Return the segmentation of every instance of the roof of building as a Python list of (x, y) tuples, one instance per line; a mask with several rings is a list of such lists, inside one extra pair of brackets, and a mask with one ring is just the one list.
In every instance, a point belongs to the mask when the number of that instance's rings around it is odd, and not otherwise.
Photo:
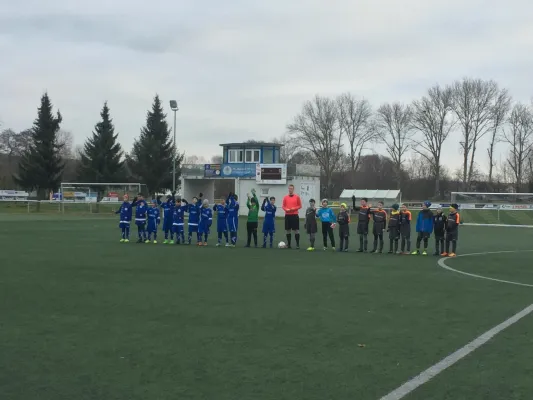
[(370, 190), (348, 189), (344, 189), (340, 196), (341, 199), (345, 199), (352, 198), (353, 195), (358, 199), (364, 198), (373, 199), (395, 199), (400, 195), (400, 190)]
[(257, 148), (258, 146), (265, 147), (281, 147), (285, 145), (279, 143), (261, 142), (242, 142), (240, 143), (232, 143), (220, 144), (220, 146), (225, 147), (232, 147)]

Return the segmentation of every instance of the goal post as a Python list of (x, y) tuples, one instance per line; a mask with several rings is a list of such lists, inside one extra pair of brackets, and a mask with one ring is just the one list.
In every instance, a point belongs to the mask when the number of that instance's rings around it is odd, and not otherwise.
[(124, 194), (128, 194), (132, 198), (138, 194), (146, 190), (146, 185), (139, 183), (107, 183), (81, 182), (62, 182), (60, 186), (59, 192), (50, 194), (50, 201), (58, 201), (61, 205), (61, 211), (69, 213), (73, 212), (78, 213), (107, 213), (113, 211), (122, 201)]
[(487, 193), (465, 192), (451, 192), (451, 203), (457, 203), (460, 207), (460, 213), (465, 225), (484, 226), (519, 227), (533, 228), (533, 193)]

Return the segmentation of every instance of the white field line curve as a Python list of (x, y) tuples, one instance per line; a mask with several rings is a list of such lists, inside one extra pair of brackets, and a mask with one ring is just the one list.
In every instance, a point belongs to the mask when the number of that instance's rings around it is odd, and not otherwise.
[[(450, 258), (440, 258), (437, 263), (441, 267), (447, 270), (467, 276), (475, 278), (493, 281), (501, 283), (510, 284), (518, 286), (531, 287), (533, 288), (533, 284), (530, 284), (493, 278), (481, 275), (466, 272), (458, 270), (448, 266), (446, 263)], [(494, 254), (517, 253), (533, 252), (533, 250), (520, 250), (516, 251), (510, 250), (512, 251), (500, 251), (490, 252), (472, 253), (460, 255), (456, 256), (458, 257), (482, 256)]]
[[(469, 343), (427, 369), (388, 394), (382, 397), (380, 400), (400, 400), (422, 385), (426, 383), (442, 372), (485, 344), (496, 335), (533, 312), (533, 303), (527, 307), (500, 324), (487, 331)], [(511, 284), (520, 286), (533, 287), (533, 284), (527, 284), (487, 277), (456, 270), (446, 265), (447, 258), (442, 258), (438, 260), (438, 265), (445, 269), (475, 278), (489, 280), (507, 284)], [(494, 254), (514, 253), (523, 252), (533, 252), (533, 250), (524, 250), (522, 251), (504, 251), (473, 253), (460, 255), (460, 257), (489, 255)]]
[(527, 307), (502, 323), (487, 331), (466, 345), (424, 371), (385, 396), (380, 400), (399, 400), (403, 398), (420, 386), (426, 383), (439, 374), (465, 357), (486, 343), (499, 333), (533, 312), (533, 303)]

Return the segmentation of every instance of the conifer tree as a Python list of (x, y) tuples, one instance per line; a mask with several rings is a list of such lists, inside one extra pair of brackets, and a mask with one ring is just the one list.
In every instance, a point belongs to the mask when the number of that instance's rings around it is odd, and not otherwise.
[[(172, 176), (174, 147), (166, 119), (166, 115), (163, 111), (162, 105), (158, 95), (156, 95), (153, 102), (151, 110), (147, 112), (146, 124), (141, 130), (141, 134), (139, 138), (135, 140), (131, 153), (127, 157), (128, 166), (135, 177), (147, 186), (149, 192), (153, 194), (164, 189), (170, 189), (172, 185)], [(176, 161), (177, 167), (177, 173), (179, 173), (178, 167), (183, 156), (179, 156)]]
[(62, 116), (58, 110), (54, 117), (52, 104), (47, 92), (41, 97), (41, 104), (38, 110), (38, 115), (34, 122), (31, 135), (30, 146), (22, 155), (19, 165), (19, 171), (18, 175), (14, 176), (16, 182), (22, 187), (28, 190), (37, 190), (38, 197), (44, 200), (48, 195), (49, 191), (54, 191), (59, 188), (63, 171), (65, 165), (60, 155), (63, 145), (58, 142), (58, 134), (62, 120)]
[(86, 140), (83, 150), (80, 154), (80, 163), (78, 171), (78, 176), (80, 181), (100, 183), (109, 182), (120, 182), (124, 180), (124, 169), (123, 152), (120, 143), (117, 142), (118, 134), (115, 134), (115, 130), (112, 118), (110, 116), (110, 111), (106, 101), (103, 106), (101, 113), (100, 112), (101, 119), (95, 126), (92, 136)]

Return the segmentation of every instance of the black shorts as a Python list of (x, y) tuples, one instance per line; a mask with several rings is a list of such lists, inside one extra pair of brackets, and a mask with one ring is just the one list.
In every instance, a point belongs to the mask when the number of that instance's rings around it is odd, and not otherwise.
[(247, 221), (247, 231), (257, 231), (258, 227), (258, 223), (256, 220), (255, 222)]
[(458, 239), (458, 231), (453, 231), (455, 232), (447, 232), (446, 235), (446, 240), (449, 241), (457, 241)]
[(418, 232), (418, 238), (422, 239), (426, 239), (430, 238), (431, 234), (428, 232)]
[(339, 237), (344, 238), (349, 237), (349, 225), (347, 224), (343, 225), (339, 225)]
[(370, 225), (363, 223), (364, 224), (358, 223), (357, 228), (357, 232), (358, 234), (367, 235), (369, 226)]
[(297, 215), (286, 215), (285, 218), (285, 230), (288, 231), (295, 231), (299, 230), (299, 216)]

